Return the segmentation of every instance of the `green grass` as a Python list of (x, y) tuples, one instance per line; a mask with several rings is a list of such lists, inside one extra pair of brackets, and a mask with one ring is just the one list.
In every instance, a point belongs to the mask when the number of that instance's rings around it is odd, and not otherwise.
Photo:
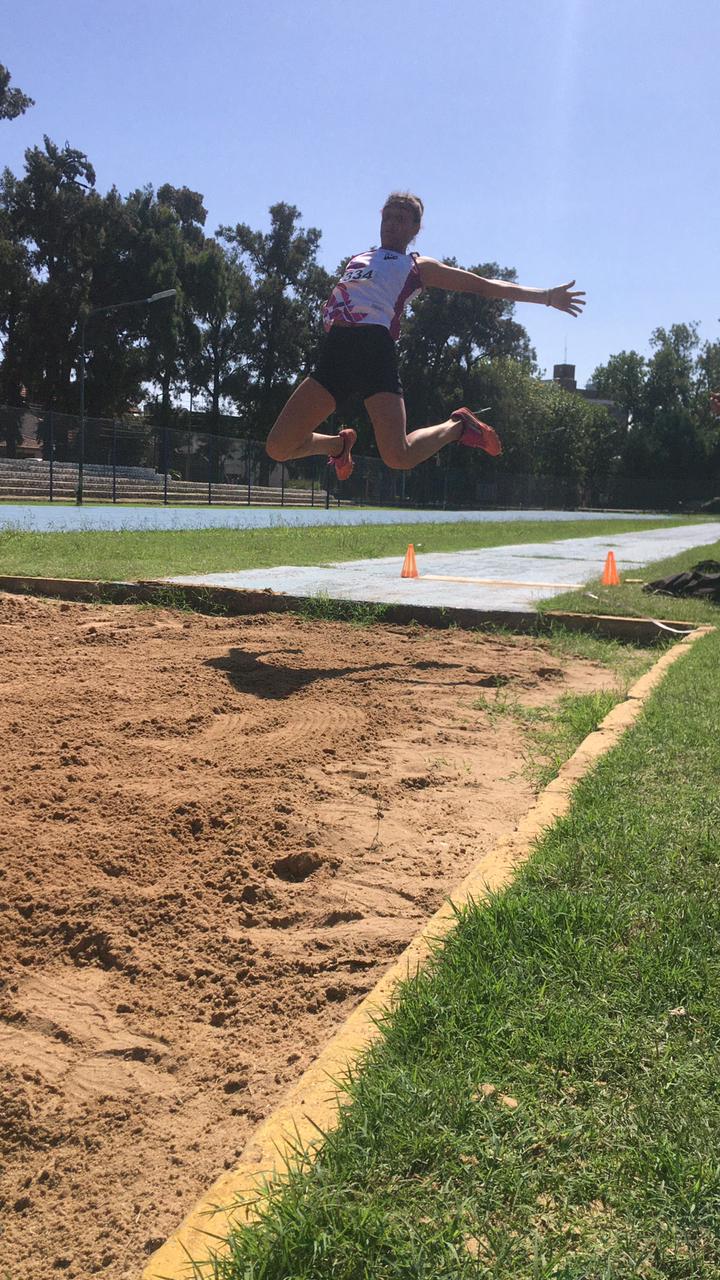
[(554, 826), (509, 890), (461, 912), (457, 927), (429, 967), (405, 985), (362, 1069), (348, 1083), (348, 1106), (313, 1167), (295, 1170), (287, 1187), (273, 1190), (261, 1223), (234, 1235), (231, 1257), (217, 1263), (213, 1274), (226, 1280), (559, 1280), (716, 1280), (720, 1272), (720, 933), (720, 736), (720, 633), (703, 638), (669, 673), (634, 727), (577, 787), (571, 812)]
[(547, 785), (586, 736), (595, 730), (611, 709), (626, 696), (627, 690), (655, 661), (667, 643), (661, 642), (651, 650), (633, 644), (587, 633), (572, 632), (556, 626), (551, 628), (549, 635), (535, 638), (535, 643), (557, 659), (580, 658), (605, 666), (615, 676), (615, 687), (586, 694), (564, 693), (553, 703), (544, 706), (528, 705), (522, 701), (522, 693), (511, 681), (477, 698), (473, 704), (474, 709), (482, 712), (491, 724), (510, 716), (524, 732), (526, 761), (525, 774), (538, 790)]
[(491, 724), (504, 716), (509, 716), (524, 729), (526, 745), (526, 774), (539, 790), (556, 776), (560, 768), (589, 733), (593, 732), (622, 696), (620, 692), (604, 690), (586, 694), (563, 694), (555, 705), (538, 707), (522, 704), (518, 695), (500, 689), (496, 696), (483, 695), (473, 703), (474, 708), (485, 712)]
[(575, 657), (597, 662), (613, 670), (622, 681), (624, 689), (644, 672), (657, 656), (657, 646), (654, 655), (649, 655), (647, 650), (632, 643), (596, 634), (571, 631), (560, 625), (551, 625), (547, 633), (535, 638), (534, 642), (541, 645), (558, 658)]
[(334, 599), (325, 592), (320, 592), (308, 599), (304, 606), (296, 611), (296, 615), (310, 621), (343, 621), (355, 626), (365, 627), (382, 622), (387, 613), (387, 606), (370, 602), (355, 602)]
[[(720, 623), (720, 607), (716, 604), (698, 599), (678, 597), (643, 592), (641, 584), (630, 584), (623, 582), (618, 587), (602, 587), (598, 578), (579, 591), (565, 593), (543, 600), (537, 607), (542, 611), (553, 609), (593, 615), (612, 614), (637, 617), (652, 617), (668, 620)], [(691, 568), (697, 563), (706, 559), (720, 560), (720, 542), (716, 542), (685, 551), (673, 557), (632, 570), (625, 576), (640, 579), (647, 583)]]
[[(198, 530), (36, 533), (13, 529), (0, 530), (0, 574), (127, 580), (285, 565), (311, 565), (335, 561), (398, 555), (400, 562), (410, 541), (421, 553), (511, 545), (524, 542), (546, 542), (559, 538), (587, 537), (651, 529), (653, 521), (628, 520), (598, 520), (558, 522), (461, 522), (445, 524), (367, 525), (330, 528), (279, 528), (259, 530), (215, 529)], [(688, 519), (662, 520), (662, 528), (691, 523)]]

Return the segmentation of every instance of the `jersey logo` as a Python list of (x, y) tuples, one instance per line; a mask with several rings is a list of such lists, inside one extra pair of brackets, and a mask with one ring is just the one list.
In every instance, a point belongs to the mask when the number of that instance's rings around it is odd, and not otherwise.
[(390, 253), (384, 253), (384, 260), (397, 260), (398, 255)]

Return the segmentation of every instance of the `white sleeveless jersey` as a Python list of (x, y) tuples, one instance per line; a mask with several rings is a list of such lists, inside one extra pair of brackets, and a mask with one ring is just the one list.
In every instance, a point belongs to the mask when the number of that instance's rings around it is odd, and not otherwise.
[(422, 287), (415, 254), (402, 254), (389, 249), (375, 248), (354, 256), (348, 263), (343, 275), (337, 283), (323, 309), (323, 324), (327, 332), (334, 326), (381, 325), (388, 328), (394, 340), (398, 337), (403, 309)]

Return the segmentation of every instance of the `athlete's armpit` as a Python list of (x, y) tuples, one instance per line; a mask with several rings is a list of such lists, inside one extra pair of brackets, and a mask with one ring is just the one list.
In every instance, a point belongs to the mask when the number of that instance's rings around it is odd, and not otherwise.
[(472, 272), (467, 271), (460, 268), (452, 267), (432, 258), (418, 257), (416, 263), (423, 286), (440, 288), (452, 291), (477, 293), (495, 297), (493, 286), (496, 282), (488, 281)]

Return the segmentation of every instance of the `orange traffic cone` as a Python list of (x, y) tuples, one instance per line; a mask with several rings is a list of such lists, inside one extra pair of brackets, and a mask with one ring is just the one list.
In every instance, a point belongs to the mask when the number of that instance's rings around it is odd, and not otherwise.
[(621, 583), (616, 564), (614, 552), (610, 550), (607, 554), (601, 581), (602, 586), (609, 586), (620, 585)]
[(404, 560), (401, 572), (401, 578), (418, 578), (419, 574), (415, 556), (414, 546), (411, 542), (408, 547)]

